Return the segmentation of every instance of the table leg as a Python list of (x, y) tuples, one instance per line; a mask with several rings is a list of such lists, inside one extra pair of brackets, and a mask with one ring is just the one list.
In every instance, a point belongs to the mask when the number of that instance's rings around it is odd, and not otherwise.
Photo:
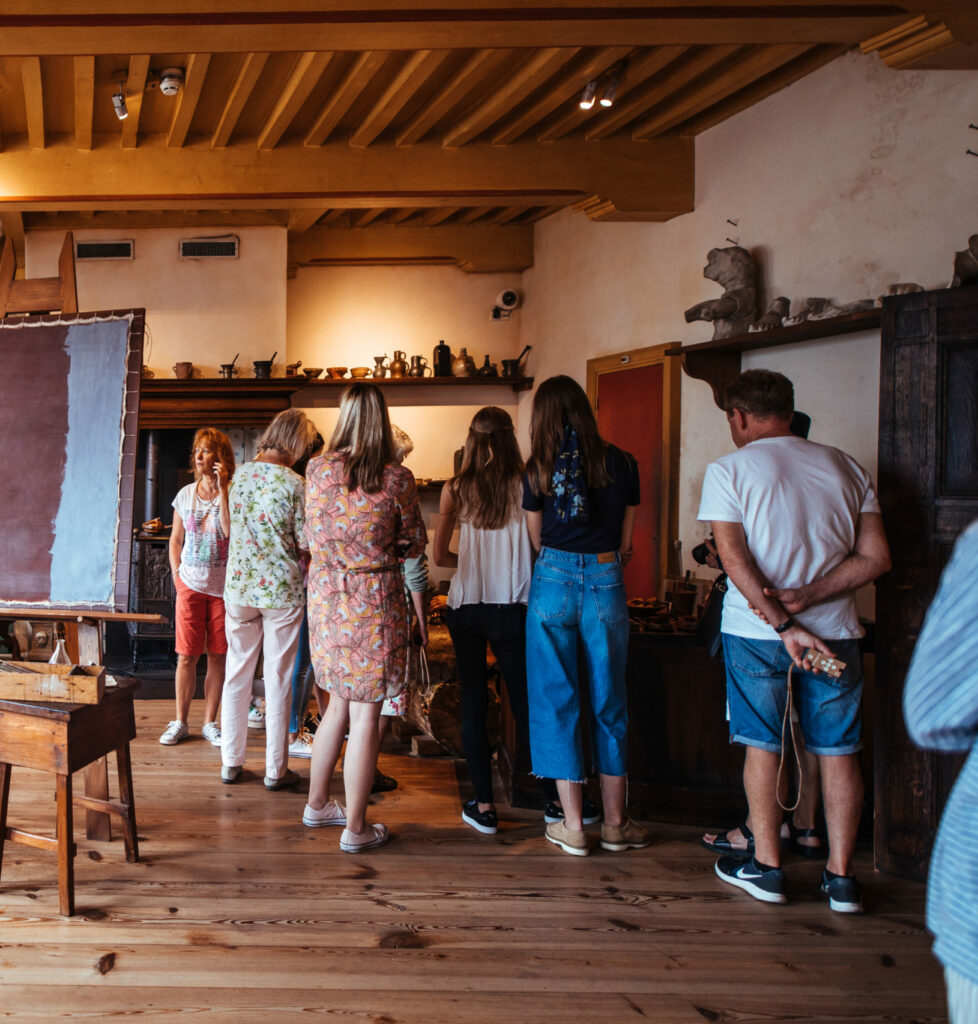
[(60, 914), (71, 917), (74, 913), (74, 876), (73, 867), (75, 851), (73, 837), (72, 796), (72, 780), (70, 774), (57, 776), (57, 838), (59, 905)]
[(9, 798), (9, 790), (11, 767), (8, 763), (0, 764), (0, 872), (2, 872), (2, 864), (3, 852), (6, 835), (6, 821)]
[[(84, 768), (86, 796), (92, 797), (103, 800), (109, 800), (108, 770), (106, 757), (101, 757)], [(86, 810), (86, 835), (88, 839), (111, 841), (111, 824), (108, 812)]]
[(135, 815), (134, 794), (132, 781), (130, 752), (128, 742), (118, 748), (116, 752), (120, 795), (120, 801), (126, 808), (126, 813), (123, 819), (124, 838), (127, 862), (137, 862), (139, 858), (137, 828)]

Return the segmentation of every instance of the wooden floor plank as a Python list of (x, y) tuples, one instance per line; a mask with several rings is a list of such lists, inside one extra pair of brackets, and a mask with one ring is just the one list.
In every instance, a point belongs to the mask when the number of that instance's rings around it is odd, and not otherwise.
[[(712, 857), (698, 846), (700, 830), (653, 824), (654, 843), (648, 850), (571, 859), (544, 841), (540, 812), (502, 808), (498, 836), (480, 836), (459, 821), (461, 798), (455, 762), (384, 752), (382, 765), (402, 786), (373, 800), (370, 817), (388, 824), (394, 837), (388, 847), (353, 857), (338, 852), (339, 829), (306, 830), (300, 822), (307, 787), (271, 794), (261, 785), (263, 736), (250, 736), (246, 780), (232, 787), (219, 783), (219, 751), (197, 738), (169, 749), (156, 742), (172, 710), (166, 701), (138, 701), (133, 763), (141, 862), (127, 865), (121, 840), (100, 844), (76, 832), (76, 918), (64, 919), (57, 914), (56, 860), (27, 846), (7, 848), (0, 885), (0, 1021), (115, 1020), (263, 1024), (331, 1018), (376, 1024), (655, 1021), (667, 1024), (885, 1021), (891, 1024), (945, 1020), (941, 977), (923, 921), (924, 887), (872, 873), (868, 850), (856, 858), (871, 913), (861, 917), (833, 914), (816, 891), (822, 866), (793, 858), (787, 862), (790, 902), (785, 908), (763, 905), (716, 880)], [(53, 832), (55, 807), (50, 775), (13, 770), (9, 825)], [(307, 778), (308, 761), (294, 765)]]

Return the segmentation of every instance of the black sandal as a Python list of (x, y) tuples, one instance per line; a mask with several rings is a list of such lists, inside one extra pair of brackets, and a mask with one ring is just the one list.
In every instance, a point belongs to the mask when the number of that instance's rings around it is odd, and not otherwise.
[[(822, 839), (815, 828), (800, 828), (794, 825), (793, 817), (785, 819), (789, 829), (791, 849), (796, 853), (808, 859), (817, 859), (825, 857)], [(817, 845), (809, 845), (799, 842), (800, 839), (818, 839)]]
[[(749, 859), (753, 857), (755, 846), (753, 834), (744, 822), (739, 826), (733, 827), (717, 835), (716, 839), (711, 844), (704, 838), (700, 840), (703, 847), (719, 855), (731, 856), (736, 858)], [(739, 827), (747, 843), (746, 847), (736, 847), (731, 844), (728, 837), (730, 832)]]

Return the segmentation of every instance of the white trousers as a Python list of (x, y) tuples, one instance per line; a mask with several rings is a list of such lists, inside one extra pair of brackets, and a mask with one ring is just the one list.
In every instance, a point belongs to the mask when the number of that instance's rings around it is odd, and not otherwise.
[(978, 1019), (978, 984), (949, 967), (944, 968), (950, 1024), (974, 1024)]
[(304, 610), (302, 606), (291, 608), (261, 609), (226, 603), (225, 629), (228, 645), (225, 680), (221, 706), (222, 761), (225, 766), (239, 766), (245, 763), (248, 733), (247, 721), (255, 673), (260, 652), (264, 654), (266, 776), (275, 780), (284, 775), (288, 766), (288, 725), (291, 697), (291, 680)]

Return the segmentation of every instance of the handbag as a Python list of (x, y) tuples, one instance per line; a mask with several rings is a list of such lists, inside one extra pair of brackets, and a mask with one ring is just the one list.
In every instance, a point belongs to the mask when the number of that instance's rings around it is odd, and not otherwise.
[(715, 579), (708, 595), (695, 630), (695, 635), (697, 639), (706, 649), (710, 657), (715, 657), (721, 649), (721, 625), (723, 601), (727, 590), (727, 577), (725, 573), (720, 573)]

